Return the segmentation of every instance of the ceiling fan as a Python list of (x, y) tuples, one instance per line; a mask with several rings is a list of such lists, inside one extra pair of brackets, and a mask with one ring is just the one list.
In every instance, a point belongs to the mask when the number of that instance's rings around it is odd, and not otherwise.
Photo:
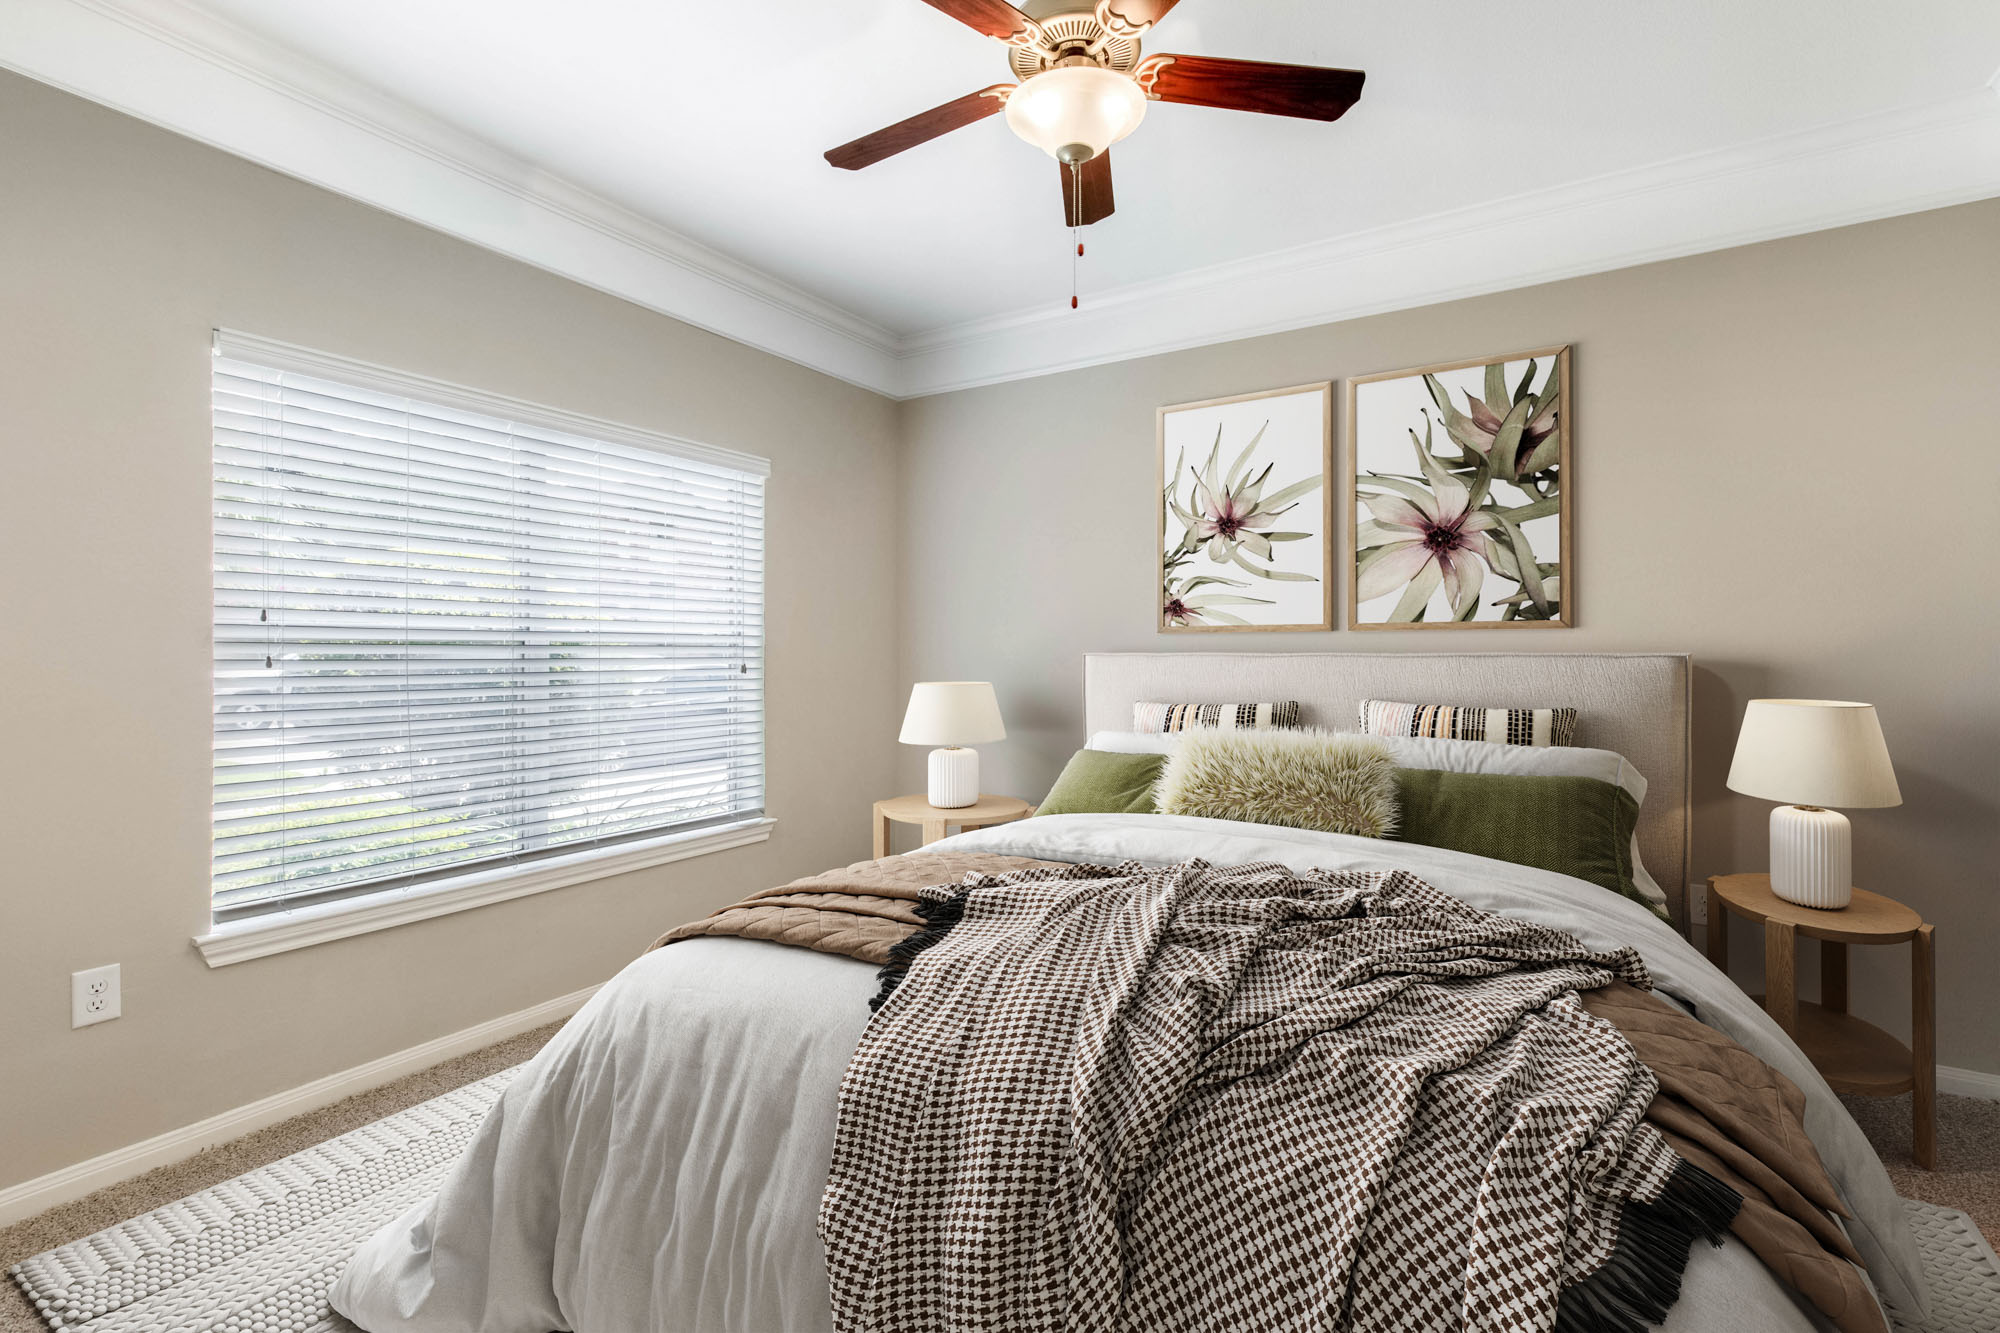
[(1018, 83), (996, 83), (826, 152), (826, 160), (836, 167), (855, 171), (1003, 110), (1014, 133), (1053, 156), (1061, 163), (1065, 226), (1084, 227), (1112, 214), (1114, 205), (1108, 148), (1138, 127), (1149, 99), (1327, 121), (1336, 120), (1359, 99), (1365, 76), (1361, 71), (1186, 55), (1141, 55), (1141, 37), (1176, 5), (1179, 0), (1097, 0), (1094, 9), (1055, 10), (1061, 0), (1034, 6), (1046, 16), (1035, 18), (1003, 0), (926, 0), (931, 6), (1010, 47), (1009, 60)]

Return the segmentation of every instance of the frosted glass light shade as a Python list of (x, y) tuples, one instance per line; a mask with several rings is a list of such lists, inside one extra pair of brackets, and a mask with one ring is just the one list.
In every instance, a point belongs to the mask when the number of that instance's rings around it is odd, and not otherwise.
[(1748, 702), (1727, 782), (1728, 789), (1747, 795), (1796, 805), (1841, 808), (1869, 808), (1901, 805), (1900, 792), (1874, 707), (1864, 703), (1825, 700), (1761, 699)]
[(899, 738), (901, 743), (936, 746), (965, 746), (1001, 740), (1006, 737), (993, 686), (987, 682), (924, 682), (914, 685)]
[(1147, 99), (1133, 78), (1096, 65), (1079, 65), (1050, 69), (1034, 76), (1017, 86), (1006, 102), (1006, 122), (1018, 136), (1060, 160), (1081, 162), (1097, 155), (1132, 132), (1145, 116)]

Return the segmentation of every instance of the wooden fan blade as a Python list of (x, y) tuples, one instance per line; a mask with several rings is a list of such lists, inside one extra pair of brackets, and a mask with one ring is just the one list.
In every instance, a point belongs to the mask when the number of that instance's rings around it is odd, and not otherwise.
[[(1065, 226), (1085, 226), (1093, 224), (1112, 214), (1114, 207), (1111, 167), (1108, 150), (1099, 153), (1081, 165), (1074, 173), (1068, 165), (1059, 163), (1062, 179)], [(1079, 186), (1081, 193), (1080, 205), (1077, 197)]]
[(1149, 97), (1165, 101), (1327, 121), (1336, 120), (1359, 99), (1365, 77), (1362, 71), (1183, 55), (1155, 55), (1143, 60), (1132, 74)]
[(826, 152), (824, 156), (832, 166), (849, 170), (857, 170), (1001, 111), (1007, 95), (1016, 84), (998, 84), (956, 99)]
[(1039, 23), (1004, 0), (925, 0), (933, 7), (987, 36), (1015, 45), (1025, 46), (1039, 44), (1045, 40), (1045, 34)]
[(1179, 0), (1098, 0), (1095, 11), (1098, 22), (1114, 36), (1135, 37), (1143, 34), (1175, 7)]

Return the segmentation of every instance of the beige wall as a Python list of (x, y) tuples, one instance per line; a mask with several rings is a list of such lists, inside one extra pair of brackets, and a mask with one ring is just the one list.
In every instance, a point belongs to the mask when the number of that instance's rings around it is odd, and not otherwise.
[[(903, 406), (904, 678), (994, 679), (1010, 739), (983, 749), (987, 790), (1038, 798), (1081, 738), (1080, 655), (1089, 650), (1687, 650), (1696, 659), (1695, 875), (1765, 866), (1765, 805), (1722, 787), (1743, 701), (1756, 695), (1857, 698), (1878, 704), (1907, 802), (1900, 809), (1854, 812), (1858, 882), (1911, 902), (1939, 927), (1942, 1061), (2000, 1072), (2000, 678), (2000, 518), (2000, 202), (1988, 202), (1485, 297), (917, 401)], [(1576, 345), (1575, 536), (1580, 626), (1573, 630), (1160, 636), (1154, 632), (1154, 410), (1159, 405), (1566, 342)], [(1899, 1032), (1908, 1028), (1906, 950), (1872, 949), (1855, 951), (1856, 1010)], [(1755, 977), (1755, 928), (1737, 929), (1739, 978)], [(905, 787), (921, 785), (920, 755), (902, 768)]]
[[(353, 203), (9, 74), (0, 74), (0, 934), (0, 1188), (606, 978), (661, 931), (741, 891), (867, 854), (867, 794), (890, 790), (897, 697), (894, 587), (894, 405), (879, 397)], [(206, 922), (209, 761), (209, 330), (218, 324), (769, 457), (769, 806), (780, 822), (770, 842), (212, 971), (187, 942)], [(77, 1032), (68, 1027), (68, 972), (114, 961), (123, 965), (124, 1018)]]
[[(1737, 711), (1754, 694), (1828, 694), (1880, 704), (1908, 804), (1856, 815), (1859, 878), (1917, 904), (1941, 929), (1944, 1060), (2000, 1071), (1995, 890), (2000, 613), (1988, 588), (1993, 498), (1999, 492), (2000, 204), (1977, 205), (1501, 295), (905, 404), (885, 400), (6, 74), (0, 77), (0, 757), (0, 1188), (603, 979), (660, 930), (740, 891), (864, 854), (867, 800), (921, 785), (921, 755), (890, 744), (908, 679), (990, 676), (1000, 687), (1011, 739), (986, 749), (989, 789), (1038, 796), (1080, 737), (1080, 654), (1097, 649), (1679, 648), (1697, 656), (1697, 873), (1761, 865), (1763, 807), (1721, 789)], [(209, 711), (208, 331), (218, 324), (770, 456), (770, 806), (781, 822), (769, 843), (212, 971), (186, 941), (206, 923)], [(1157, 637), (1152, 630), (1153, 408), (1165, 403), (1561, 341), (1577, 344), (1579, 630), (1532, 633)], [(124, 965), (125, 1018), (70, 1031), (66, 974), (111, 961)], [(1857, 1007), (1895, 1029), (1906, 1023), (1901, 951), (1857, 956)]]

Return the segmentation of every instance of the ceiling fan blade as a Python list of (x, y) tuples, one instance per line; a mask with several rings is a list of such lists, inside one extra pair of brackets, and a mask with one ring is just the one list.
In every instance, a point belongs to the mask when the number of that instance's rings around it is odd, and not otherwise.
[(1179, 0), (1098, 0), (1095, 11), (1098, 22), (1115, 37), (1134, 37), (1141, 35), (1173, 9)]
[(1017, 85), (999, 84), (956, 99), (826, 152), (824, 156), (832, 166), (849, 170), (857, 170), (1001, 111), (1007, 95)]
[(1039, 23), (1004, 0), (925, 0), (933, 7), (987, 36), (1015, 45), (1026, 46), (1039, 44), (1045, 40), (1045, 34)]
[(1076, 227), (1091, 225), (1112, 214), (1114, 207), (1111, 167), (1108, 150), (1097, 154), (1074, 171), (1066, 164), (1059, 164), (1062, 180), (1065, 225)]
[(1359, 99), (1365, 77), (1362, 71), (1183, 55), (1155, 55), (1142, 60), (1132, 74), (1149, 97), (1165, 101), (1327, 121), (1336, 120)]

